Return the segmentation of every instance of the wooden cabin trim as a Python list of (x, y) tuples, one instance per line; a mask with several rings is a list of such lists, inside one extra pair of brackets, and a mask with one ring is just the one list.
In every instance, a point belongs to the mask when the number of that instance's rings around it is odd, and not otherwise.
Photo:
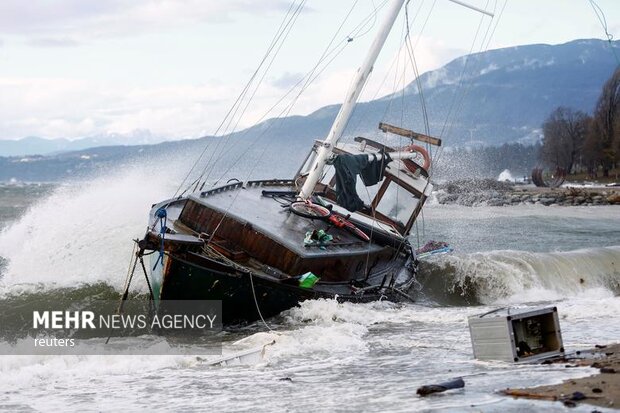
[(423, 206), (426, 201), (427, 197), (424, 195), (422, 195), (419, 200), (417, 205), (409, 219), (409, 220), (406, 225), (406, 233), (409, 233), (418, 216), (421, 211)]
[[(327, 246), (328, 251), (324, 252), (308, 248), (306, 255), (301, 255), (246, 221), (230, 216), (190, 198), (181, 212), (179, 219), (182, 223), (197, 232), (211, 234), (217, 229), (217, 237), (237, 246), (238, 250), (246, 253), (255, 260), (292, 276), (299, 275), (311, 271), (326, 281), (344, 281), (363, 278), (366, 274), (358, 268), (366, 268), (360, 262), (377, 259), (389, 263), (396, 251), (388, 246), (381, 247), (373, 244), (372, 250), (358, 247), (354, 249), (336, 244)], [(303, 246), (303, 239), (299, 239), (300, 246)], [(341, 233), (340, 237), (345, 238)]]
[(441, 146), (442, 142), (441, 139), (433, 137), (406, 129), (402, 128), (382, 122), (379, 125), (379, 129), (384, 132), (396, 134), (405, 137), (416, 140), (433, 145), (437, 146)]
[(377, 206), (387, 190), (387, 189), (389, 185), (392, 181), (390, 177), (386, 176), (374, 199), (372, 201), (371, 206), (373, 210), (376, 210)]

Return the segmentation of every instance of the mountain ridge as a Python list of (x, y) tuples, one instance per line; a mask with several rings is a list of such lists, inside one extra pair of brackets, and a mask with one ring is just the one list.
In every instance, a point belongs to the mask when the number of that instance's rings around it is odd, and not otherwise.
[[(587, 112), (592, 111), (604, 82), (611, 76), (616, 65), (607, 41), (592, 39), (578, 39), (558, 45), (536, 44), (497, 49), (456, 58), (437, 70), (424, 73), (420, 77), (428, 110), (431, 135), (439, 135), (447, 146), (459, 146), (476, 144), (495, 145), (512, 142), (533, 143), (540, 139), (541, 124), (553, 109), (560, 105)], [(26, 154), (24, 159), (0, 158), (0, 180), (28, 176), (30, 180), (36, 179), (38, 173), (27, 169), (36, 165), (58, 177), (70, 175), (71, 171), (92, 169), (101, 159), (106, 158), (105, 164), (145, 153), (156, 155), (174, 148), (175, 152), (190, 154), (210, 139), (219, 139), (205, 137), (189, 140), (179, 140), (144, 146), (115, 146), (113, 150), (82, 148), (77, 152), (68, 152), (38, 157), (30, 163)], [(284, 118), (271, 118), (244, 130), (225, 137), (246, 145), (252, 142), (265, 143), (268, 130), (269, 144), (279, 147), (286, 145), (293, 150), (307, 151), (314, 139), (320, 139), (326, 135), (340, 105), (332, 104), (320, 108), (305, 116), (296, 115)], [(424, 131), (424, 124), (419, 107), (419, 97), (415, 80), (405, 88), (404, 96), (399, 93), (387, 95), (371, 101), (359, 103), (345, 133), (345, 139), (361, 135), (375, 137), (380, 134), (376, 128), (380, 121), (401, 125), (409, 129)], [(620, 41), (614, 41), (612, 46), (620, 48)], [(0, 141), (0, 156), (2, 152), (2, 143), (7, 141)], [(54, 161), (63, 167), (54, 167)]]

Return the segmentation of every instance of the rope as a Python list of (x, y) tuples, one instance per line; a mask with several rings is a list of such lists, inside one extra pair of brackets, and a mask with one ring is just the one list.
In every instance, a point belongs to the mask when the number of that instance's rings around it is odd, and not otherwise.
[[(255, 139), (237, 159), (227, 168), (219, 179), (215, 181), (214, 186), (223, 179), (226, 175), (252, 148), (261, 139), (273, 128), (279, 127), (283, 121), (290, 113), (301, 95), (331, 64), (344, 50), (349, 43), (355, 39), (362, 37), (367, 31), (363, 33), (359, 33), (371, 18), (376, 15), (377, 9), (383, 7), (388, 0), (384, 0), (379, 6), (375, 8), (374, 14), (369, 15), (364, 19), (338, 44), (331, 47), (344, 24), (355, 7), (356, 1), (333, 36), (323, 53), (313, 68), (307, 73), (294, 85), (273, 105), (256, 121), (256, 125), (261, 122), (290, 94), (301, 85), (302, 85), (299, 91), (291, 101), (279, 113), (274, 116), (276, 120), (268, 125)], [(268, 147), (266, 145), (265, 148), (261, 153), (261, 155), (267, 151)], [(241, 136), (245, 136), (249, 131), (249, 127)], [(329, 57), (329, 59), (319, 71), (319, 68)], [(222, 156), (230, 150), (232, 146), (227, 151), (222, 153)]]
[(259, 315), (262, 322), (265, 326), (270, 332), (275, 332), (266, 322), (260, 310), (257, 298), (253, 281), (253, 276), (251, 272), (250, 271), (249, 276), (252, 290), (253, 296), (257, 311)]
[[(226, 114), (218, 126), (214, 134), (215, 137), (224, 125), (234, 110), (240, 103), (251, 84), (265, 61), (271, 52), (275, 43), (280, 35), (282, 27), (288, 19), (295, 2), (292, 2), (277, 31), (271, 43), (257, 68), (246, 84), (244, 88)], [(204, 148), (186, 175), (173, 195), (172, 199), (176, 198), (178, 193), (185, 184), (195, 169), (203, 158), (207, 150), (210, 146), (211, 142), (209, 142)], [(184, 192), (188, 190), (195, 181), (188, 186)], [(221, 141), (218, 141), (217, 145), (218, 148)], [(217, 148), (216, 149), (213, 153), (217, 152)], [(205, 138), (208, 136), (204, 136), (201, 138)]]
[(417, 62), (415, 58), (414, 51), (411, 41), (409, 26), (409, 20), (408, 7), (410, 0), (408, 0), (405, 6), (406, 30), (405, 45), (414, 70), (414, 74), (416, 82), (418, 89), (418, 93), (422, 110), (425, 132), (428, 135), (430, 135), (430, 128), (428, 114), (423, 92), (419, 71), (417, 66)]
[[(125, 297), (128, 293), (129, 288), (135, 267), (137, 265), (134, 261), (136, 260), (136, 254), (138, 246), (138, 243), (134, 241), (134, 245), (132, 251), (131, 257), (126, 276), (124, 287), (124, 291), (125, 291), (124, 295)], [(133, 265), (133, 269), (132, 271), (132, 267)]]
[(155, 307), (155, 299), (154, 295), (148, 275), (144, 262), (143, 258), (143, 254), (138, 257), (142, 268), (145, 279), (149, 292), (149, 316), (152, 316), (155, 312), (156, 308)]
[[(502, 17), (509, 0), (505, 0), (497, 18), (491, 19), (491, 21), (483, 39), (479, 52), (483, 52), (488, 50), (489, 46)], [(465, 98), (471, 89), (472, 83), (472, 79), (470, 79), (462, 95), (461, 102), (458, 109), (455, 112), (455, 118), (462, 108)], [(447, 136), (451, 131), (452, 127), (450, 127), (449, 131), (444, 134), (445, 128), (449, 120), (449, 116), (447, 116), (440, 136), (441, 137)], [(443, 147), (441, 146), (437, 152), (437, 159), (432, 161), (438, 163), (443, 153)], [(461, 87), (464, 74), (464, 70), (459, 80), (459, 88)], [(475, 38), (470, 51), (471, 53), (475, 44)], [(495, 2), (494, 14), (497, 7), (497, 2)], [(464, 65), (464, 69), (467, 63), (467, 59)], [(495, 20), (495, 25), (493, 25), (493, 20)], [(488, 33), (491, 26), (492, 30)], [(481, 18), (481, 22), (484, 16)]]
[[(278, 115), (279, 122), (282, 122), (282, 119), (289, 114), (297, 100), (305, 90), (327, 67), (342, 51), (350, 41), (348, 39), (354, 38), (359, 31), (363, 26), (359, 24), (350, 35), (345, 38), (344, 44), (337, 53), (319, 72), (315, 74), (320, 65), (323, 61), (330, 53), (329, 48), (335, 38), (341, 29), (339, 28), (336, 32), (317, 63), (307, 75), (306, 82), (290, 104)], [(226, 209), (211, 236), (209, 241), (212, 240), (216, 233), (219, 229), (224, 219), (227, 217), (230, 210), (236, 201), (240, 192), (237, 192)], [(224, 175), (252, 148), (249, 144), (240, 157), (225, 171)], [(272, 126), (270, 124), (255, 140), (252, 144), (256, 144), (259, 139), (261, 139)], [(251, 176), (254, 171), (259, 165), (255, 162), (248, 172), (246, 180)], [(259, 157), (263, 156), (270, 147), (266, 144), (260, 153)], [(297, 84), (301, 83), (305, 79), (301, 79)], [(382, 7), (386, 2), (385, 2), (378, 7)], [(219, 182), (224, 176), (215, 182)], [(369, 20), (368, 16), (365, 20)], [(332, 51), (337, 49), (332, 48)], [(347, 16), (351, 13), (352, 9)], [(291, 89), (294, 90), (295, 86)]]
[[(285, 32), (283, 32), (284, 36), (279, 43), (273, 55), (261, 77), (256, 84), (250, 96), (247, 100), (240, 114), (238, 115), (234, 126), (230, 129), (233, 119), (233, 117), (237, 115), (237, 111), (241, 106), (241, 102), (231, 117), (229, 122), (224, 132), (230, 137), (230, 135), (234, 134), (241, 120), (245, 114), (249, 106), (252, 102), (256, 94), (279, 53), (294, 24), (301, 12), (302, 7), (306, 0), (304, 0), (295, 11), (291, 19), (284, 28)], [(212, 164), (211, 161), (215, 155), (215, 151), (205, 166), (203, 172), (199, 178), (199, 181), (203, 180), (202, 189), (211, 174), (214, 170), (216, 165), (224, 156), (234, 146), (232, 142), (229, 142), (228, 146), (224, 146), (215, 161)], [(197, 183), (196, 188), (199, 187)]]
[[(138, 254), (137, 247), (138, 249), (138, 244), (137, 240), (134, 240), (134, 245), (130, 262), (127, 273), (123, 294), (119, 303), (119, 307), (117, 309), (117, 314), (121, 314), (124, 304), (128, 297), (130, 285), (134, 275), (138, 260), (137, 258)], [(111, 331), (106, 340), (105, 344), (108, 344), (111, 338), (112, 334)]]
[(239, 269), (245, 272), (247, 272), (249, 277), (254, 301), (257, 311), (262, 322), (267, 329), (271, 332), (277, 332), (269, 326), (265, 320), (260, 309), (257, 298), (253, 281), (253, 275), (252, 271), (248, 268), (238, 264), (227, 257), (218, 251), (208, 246), (208, 244), (203, 250), (212, 257), (216, 257), (220, 259), (229, 265), (233, 266), (233, 268)]
[(148, 288), (150, 297), (150, 301), (154, 301), (155, 298), (154, 295), (149, 278), (148, 277), (148, 273), (146, 269), (142, 255), (140, 255), (139, 258), (141, 266), (142, 267), (145, 278), (146, 283)]
[(604, 13), (598, 4), (593, 0), (588, 0), (593, 9), (596, 16), (600, 23), (607, 38), (611, 51), (615, 58), (618, 65), (620, 65), (620, 59), (616, 52), (616, 51), (612, 42), (613, 40), (613, 35), (609, 33), (608, 29), (607, 24), (606, 18)]

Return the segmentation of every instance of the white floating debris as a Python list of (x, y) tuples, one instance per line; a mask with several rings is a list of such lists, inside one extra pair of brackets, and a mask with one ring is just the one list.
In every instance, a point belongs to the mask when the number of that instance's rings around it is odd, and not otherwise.
[(274, 344), (275, 340), (261, 346), (221, 357), (215, 360), (206, 360), (204, 364), (213, 366), (244, 365), (249, 365), (258, 363), (263, 360), (266, 348)]

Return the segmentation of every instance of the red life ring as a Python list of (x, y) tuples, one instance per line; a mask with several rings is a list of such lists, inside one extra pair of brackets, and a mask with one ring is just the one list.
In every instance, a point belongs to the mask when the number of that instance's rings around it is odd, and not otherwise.
[[(428, 171), (431, 164), (431, 160), (429, 155), (427, 151), (422, 147), (418, 145), (413, 144), (402, 148), (397, 149), (396, 151), (401, 152), (416, 152), (422, 155), (424, 162), (422, 168)], [(413, 173), (417, 168), (409, 162), (404, 162), (405, 166)]]

